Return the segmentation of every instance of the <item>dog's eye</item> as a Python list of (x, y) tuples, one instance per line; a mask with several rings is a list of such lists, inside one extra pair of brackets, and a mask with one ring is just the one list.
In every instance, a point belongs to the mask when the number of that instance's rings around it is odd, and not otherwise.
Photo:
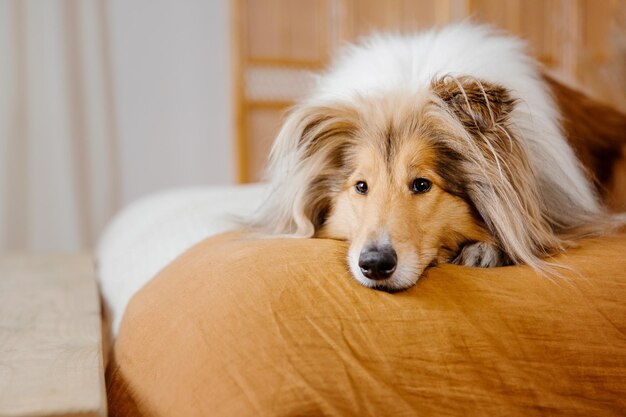
[(423, 193), (427, 192), (431, 189), (432, 185), (431, 181), (427, 179), (423, 178), (418, 178), (413, 181), (411, 188), (414, 193)]
[(363, 195), (367, 194), (368, 190), (368, 186), (366, 182), (362, 181), (360, 181), (356, 183), (355, 188), (356, 192)]

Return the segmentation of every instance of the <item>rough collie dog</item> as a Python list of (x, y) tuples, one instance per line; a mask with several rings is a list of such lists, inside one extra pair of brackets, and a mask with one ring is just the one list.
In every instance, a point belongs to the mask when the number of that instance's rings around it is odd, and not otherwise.
[(356, 279), (367, 287), (396, 290), (413, 286), (427, 266), (446, 262), (483, 268), (522, 263), (546, 272), (545, 257), (565, 250), (581, 237), (608, 233), (617, 223), (600, 204), (593, 186), (567, 139), (560, 121), (560, 112), (548, 84), (560, 86), (543, 75), (538, 65), (525, 53), (522, 41), (498, 34), (488, 27), (460, 24), (411, 36), (377, 35), (346, 49), (319, 81), (311, 95), (292, 110), (277, 138), (270, 157), (272, 192), (254, 223), (272, 234), (349, 240), (348, 266)]

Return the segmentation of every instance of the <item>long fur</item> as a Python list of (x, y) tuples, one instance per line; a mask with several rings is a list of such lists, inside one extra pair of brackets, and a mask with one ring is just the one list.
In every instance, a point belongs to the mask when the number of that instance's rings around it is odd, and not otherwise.
[(548, 75), (543, 76), (554, 96), (561, 113), (562, 122), (566, 136), (581, 161), (593, 175), (593, 181), (608, 205), (615, 211), (626, 211), (626, 142), (626, 115), (611, 107), (595, 100), (567, 86)]
[[(582, 237), (609, 233), (619, 222), (602, 207), (585, 170), (566, 139), (559, 109), (548, 85), (555, 86), (551, 79), (545, 80), (539, 67), (525, 52), (525, 46), (520, 40), (497, 33), (492, 28), (464, 23), (409, 36), (391, 35), (375, 35), (347, 48), (319, 80), (316, 88), (309, 97), (293, 109), (278, 135), (271, 153), (269, 173), (273, 190), (253, 223), (267, 233), (303, 237), (317, 236), (333, 206), (334, 197), (343, 189), (349, 173), (349, 149), (357, 143), (359, 127), (367, 123), (363, 102), (375, 103), (390, 97), (415, 103), (415, 118), (430, 120), (430, 124), (447, 132), (439, 136), (434, 148), (441, 148), (453, 160), (455, 173), (463, 177), (463, 195), (477, 212), (505, 257), (511, 262), (545, 269), (544, 257), (564, 250)], [(565, 122), (569, 132), (573, 128)]]

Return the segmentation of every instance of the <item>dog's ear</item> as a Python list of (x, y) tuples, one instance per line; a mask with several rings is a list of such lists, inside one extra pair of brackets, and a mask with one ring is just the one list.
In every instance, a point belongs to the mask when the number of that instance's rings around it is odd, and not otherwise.
[(358, 116), (355, 108), (337, 103), (330, 103), (326, 105), (313, 105), (305, 103), (293, 109), (288, 116), (279, 133), (271, 151), (269, 173), (273, 188), (270, 196), (259, 214), (258, 223), (274, 234), (295, 234), (307, 237), (313, 236), (323, 224), (331, 205), (332, 195), (338, 191), (345, 176), (344, 155), (346, 150), (353, 141)]
[(326, 105), (316, 105), (302, 104), (292, 109), (288, 115), (273, 145), (270, 156), (270, 168), (273, 172), (272, 176), (276, 175), (276, 169), (280, 168), (285, 172), (294, 172), (304, 166), (311, 164), (317, 164), (315, 170), (321, 171), (331, 165), (337, 165), (341, 163), (337, 158), (341, 155), (343, 150), (353, 137), (358, 117), (354, 108), (334, 103)]
[(470, 77), (456, 77), (448, 76), (443, 78), (432, 80), (431, 87), (433, 91), (442, 101), (449, 111), (453, 113), (463, 124), (465, 128), (471, 130), (488, 131), (504, 122), (515, 105), (515, 100), (507, 89), (501, 85), (484, 81)]
[[(311, 156), (322, 150), (322, 148), (332, 148), (344, 139), (351, 136), (355, 128), (355, 113), (353, 109), (347, 106), (335, 105), (330, 105), (326, 106), (304, 106), (294, 109), (288, 119), (298, 124), (296, 130), (285, 132), (293, 136), (286, 140), (306, 154), (306, 156)], [(281, 132), (274, 146), (281, 146), (281, 139), (285, 140)]]

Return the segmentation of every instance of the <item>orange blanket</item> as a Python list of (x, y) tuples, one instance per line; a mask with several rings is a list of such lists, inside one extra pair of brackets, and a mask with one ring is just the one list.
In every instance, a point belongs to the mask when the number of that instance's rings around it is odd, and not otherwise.
[(526, 267), (482, 269), (446, 265), (429, 270), (413, 289), (393, 295), (360, 287), (348, 274), (345, 264), (345, 244), (328, 240), (238, 240), (236, 236), (224, 235), (201, 242), (176, 260), (135, 296), (127, 310), (116, 344), (108, 382), (111, 415), (187, 416), (533, 416), (537, 415), (616, 416), (626, 414), (626, 235), (589, 241), (559, 260), (578, 271), (556, 280), (540, 277)]

